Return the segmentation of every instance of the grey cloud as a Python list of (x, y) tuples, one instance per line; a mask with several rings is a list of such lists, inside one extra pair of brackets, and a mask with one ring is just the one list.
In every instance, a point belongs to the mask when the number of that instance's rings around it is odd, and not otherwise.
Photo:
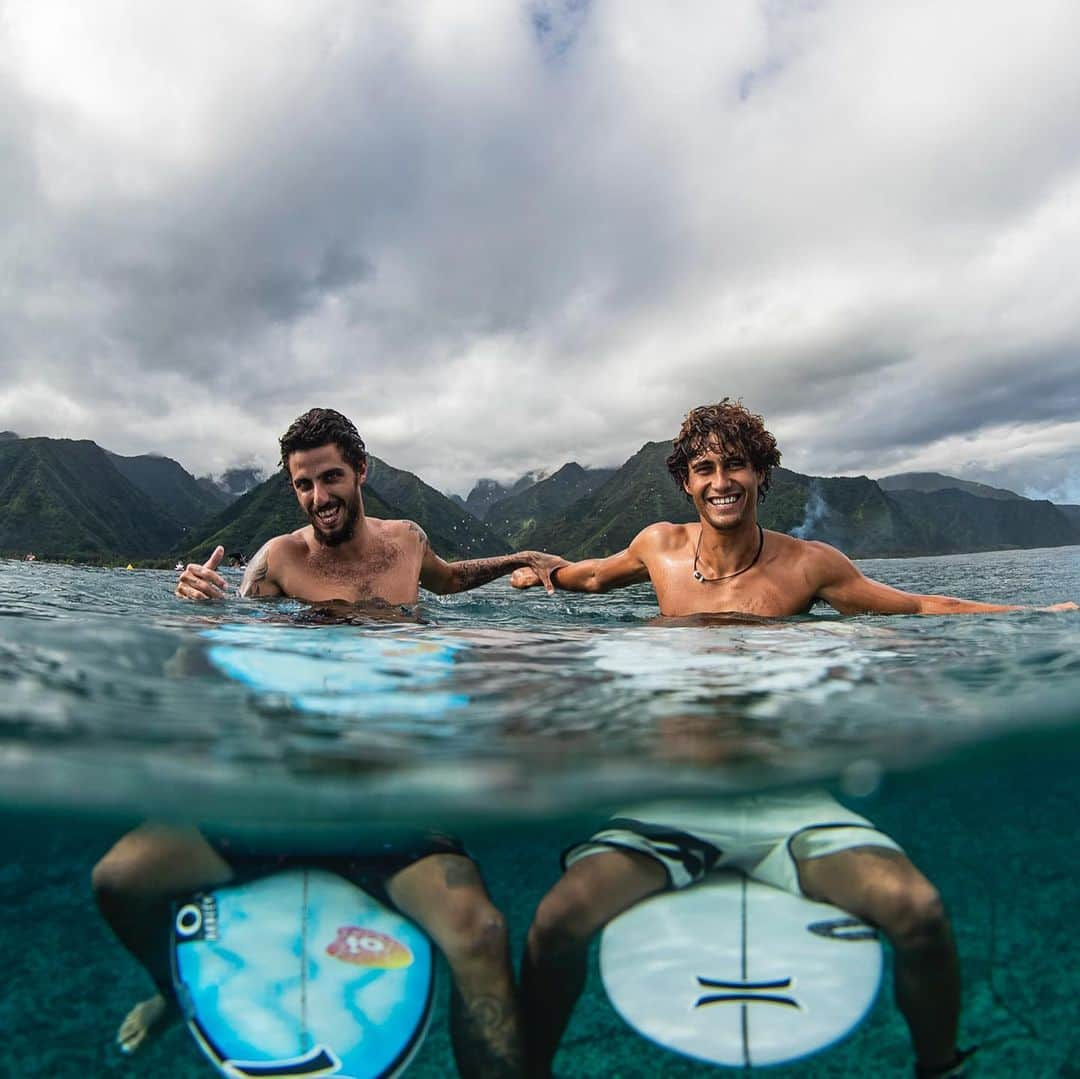
[[(375, 453), (461, 490), (480, 474), (509, 478), (537, 464), (618, 463), (649, 439), (668, 438), (689, 406), (732, 393), (799, 437), (793, 452), (808, 470), (865, 470), (949, 435), (979, 433), (995, 423), (1042, 424), (1077, 413), (1076, 345), (1080, 325), (1051, 269), (1038, 282), (1019, 274), (986, 300), (979, 267), (993, 264), (995, 240), (1025, 230), (1080, 171), (1080, 80), (1068, 46), (1075, 16), (1033, 13), (1010, 39), (989, 16), (973, 50), (949, 22), (933, 41), (920, 38), (923, 14), (852, 4), (776, 3), (700, 8), (693, 33), (662, 12), (565, 0), (535, 1), (509, 12), (498, 4), (421, 27), (403, 9), (335, 10), (300, 26), (287, 55), (267, 55), (262, 97), (239, 85), (205, 112), (205, 144), (172, 172), (159, 167), (149, 144), (114, 144), (1, 73), (19, 106), (0, 120), (1, 191), (18, 225), (0, 225), (4, 264), (15, 265), (0, 301), (0, 363), (10, 388), (0, 399), (0, 426), (20, 428), (18, 394), (43, 378), (87, 413), (85, 431), (133, 452), (142, 413), (173, 440), (156, 446), (201, 471), (251, 453), (271, 457), (275, 433), (304, 406), (335, 401), (372, 432)], [(85, 145), (94, 162), (78, 198), (55, 200), (36, 138)], [(1054, 330), (1017, 318), (1001, 341), (987, 328), (995, 305), (1039, 312), (1048, 295)], [(1043, 259), (1065, 280), (1080, 228), (1066, 219), (1060, 245)], [(124, 169), (150, 177), (143, 185), (117, 181)], [(1046, 20), (1045, 47), (1032, 23)]]

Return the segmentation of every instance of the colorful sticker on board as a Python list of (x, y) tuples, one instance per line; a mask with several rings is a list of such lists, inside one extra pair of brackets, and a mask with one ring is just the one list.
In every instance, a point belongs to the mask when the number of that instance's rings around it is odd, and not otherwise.
[(409, 948), (392, 937), (376, 931), (356, 926), (345, 926), (338, 929), (337, 936), (325, 949), (328, 954), (342, 961), (373, 969), (400, 969), (412, 965), (413, 957)]

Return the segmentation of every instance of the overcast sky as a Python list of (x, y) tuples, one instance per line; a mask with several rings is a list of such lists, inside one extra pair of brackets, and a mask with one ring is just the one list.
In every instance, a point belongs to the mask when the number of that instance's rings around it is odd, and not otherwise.
[(279, 433), (306, 407), (330, 404), (354, 417), (372, 452), (450, 492), (465, 492), (479, 475), (508, 480), (533, 467), (620, 463), (648, 440), (671, 439), (688, 407), (740, 395), (777, 433), (786, 466), (822, 475), (932, 469), (1080, 503), (1080, 5), (1071, 0), (902, 0), (724, 0), (390, 3), (343, 0), (153, 3), (4, 0), (0, 28), (0, 430), (94, 439), (119, 453), (164, 452), (199, 474), (246, 462), (272, 465)]

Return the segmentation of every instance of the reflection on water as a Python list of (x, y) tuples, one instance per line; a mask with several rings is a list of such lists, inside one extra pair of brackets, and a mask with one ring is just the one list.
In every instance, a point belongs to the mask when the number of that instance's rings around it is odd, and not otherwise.
[[(227, 828), (262, 846), (345, 848), (404, 824), (433, 824), (461, 833), (510, 923), (513, 954), (519, 957), (536, 903), (558, 879), (560, 850), (590, 835), (613, 807), (651, 797), (742, 793), (808, 779), (826, 779), (849, 805), (899, 842), (945, 895), (953, 917), (966, 986), (962, 1042), (983, 1041), (978, 1075), (1068, 1075), (1077, 945), (1052, 929), (1078, 904), (1067, 845), (1075, 828), (1080, 618), (1037, 613), (959, 618), (838, 619), (829, 614), (771, 624), (657, 625), (648, 588), (605, 597), (519, 595), (498, 584), (466, 597), (424, 600), (417, 622), (385, 619), (360, 625), (324, 625), (298, 605), (240, 603), (197, 609), (171, 599), (168, 575), (0, 563), (0, 793), (6, 808), (0, 890), (4, 951), (20, 991), (0, 1003), (14, 1067), (34, 1075), (209, 1075), (187, 1038), (174, 1030), (126, 1064), (110, 1045), (118, 1018), (149, 984), (92, 911), (89, 870), (126, 828), (147, 812)], [(1080, 550), (881, 562), (870, 572), (901, 587), (1038, 603), (1076, 597)], [(626, 1030), (603, 999), (594, 972), (572, 1020), (556, 1068), (561, 1075), (705, 1075), (710, 1069), (652, 1047)], [(907, 1033), (886, 991), (867, 1023), (845, 1045), (776, 1075), (901, 1074), (911, 1068)], [(410, 1075), (451, 1074), (447, 1015), (441, 1011)]]

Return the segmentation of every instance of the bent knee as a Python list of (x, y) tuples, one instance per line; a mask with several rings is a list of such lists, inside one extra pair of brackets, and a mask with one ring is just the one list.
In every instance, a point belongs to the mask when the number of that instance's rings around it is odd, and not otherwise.
[(509, 955), (508, 932), (504, 915), (482, 894), (471, 899), (456, 899), (444, 908), (439, 925), (430, 927), (432, 934), (450, 964), (477, 962), (501, 962)]
[(110, 853), (101, 859), (93, 868), (91, 875), (91, 885), (94, 894), (100, 904), (121, 901), (126, 898), (139, 896), (143, 890), (141, 881), (144, 877), (135, 861)]
[(536, 910), (528, 936), (528, 947), (536, 953), (543, 952), (553, 956), (577, 951), (585, 947), (594, 933), (601, 927), (597, 922), (595, 906), (586, 890), (572, 885), (565, 877), (559, 886), (542, 899)]
[(916, 948), (933, 946), (948, 938), (950, 933), (948, 916), (941, 895), (928, 881), (923, 880), (903, 886), (891, 886), (873, 898), (872, 906), (875, 910), (874, 919), (896, 948)]

